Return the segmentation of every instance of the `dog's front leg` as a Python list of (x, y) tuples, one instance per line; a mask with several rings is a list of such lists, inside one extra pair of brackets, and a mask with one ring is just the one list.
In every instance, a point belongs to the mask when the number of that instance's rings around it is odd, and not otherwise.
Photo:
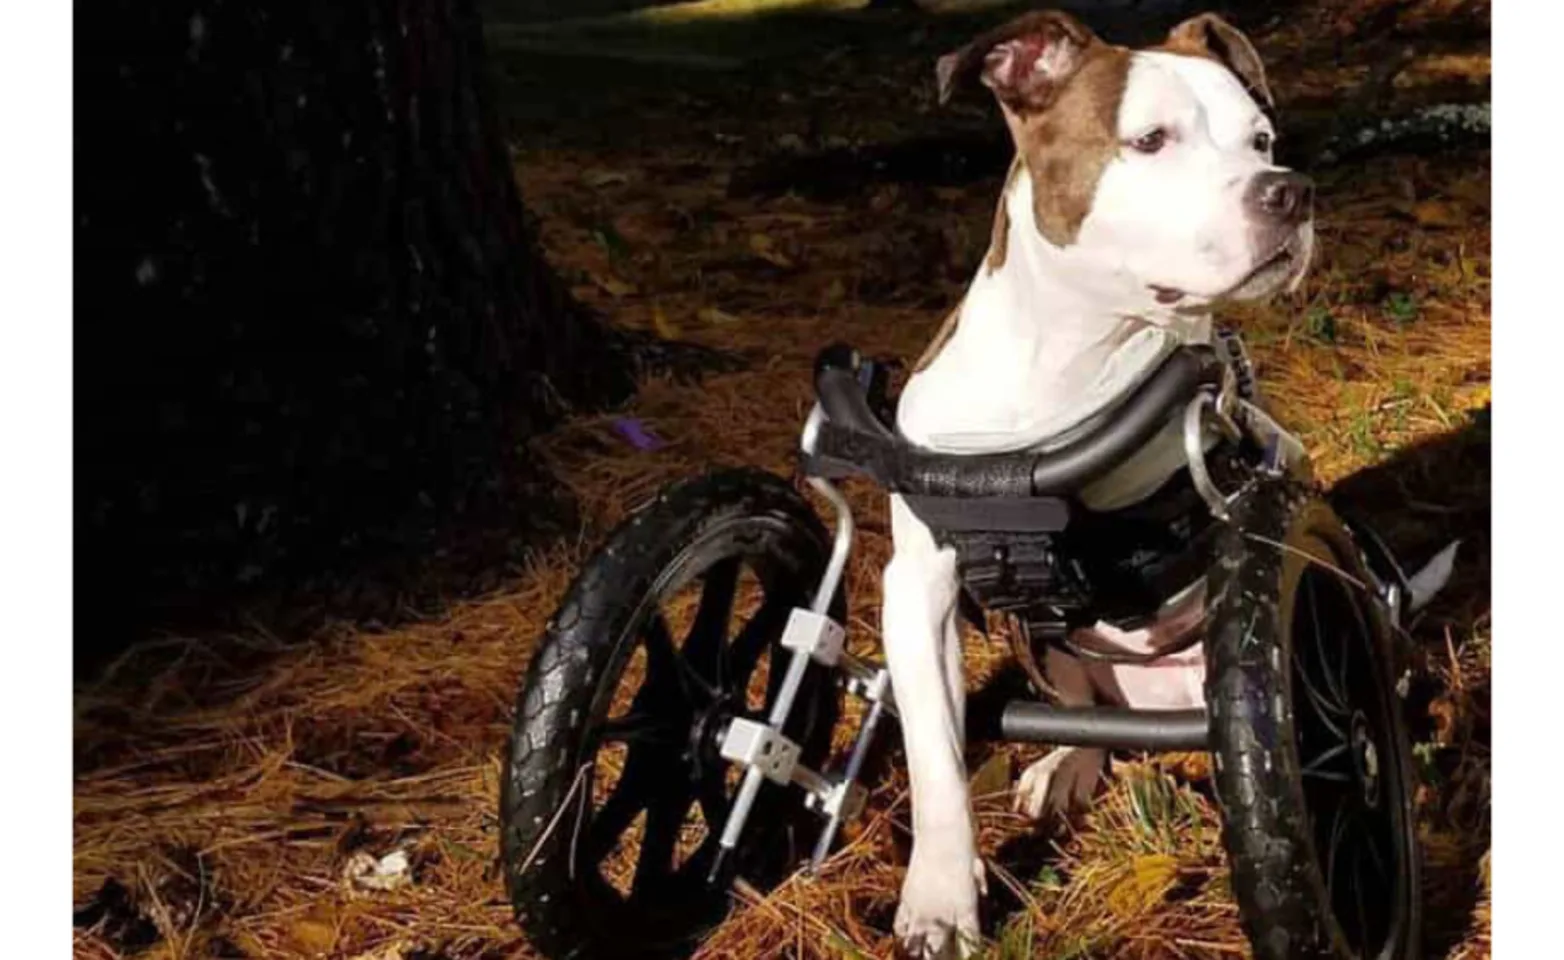
[(884, 571), (882, 625), (887, 661), (901, 723), (911, 785), (913, 847), (894, 927), (904, 949), (914, 957), (959, 956), (972, 952), (979, 938), (977, 906), (982, 867), (976, 854), (974, 828), (964, 765), (964, 681), (958, 628), (955, 621), (958, 584), (954, 550), (939, 547), (928, 528), (914, 515), (899, 496), (891, 499), (894, 554)]

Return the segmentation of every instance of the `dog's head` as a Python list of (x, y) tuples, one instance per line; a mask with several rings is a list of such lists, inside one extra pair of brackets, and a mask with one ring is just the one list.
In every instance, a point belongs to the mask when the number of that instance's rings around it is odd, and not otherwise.
[(1246, 36), (1213, 14), (1199, 15), (1175, 27), (1160, 46), (1136, 51), (1105, 43), (1075, 17), (1045, 10), (1022, 16), (939, 60), (937, 73), (942, 103), (973, 74), (996, 96), (1030, 183), (1036, 239), (1059, 257), (1073, 280), (1124, 301), (1188, 308), (1220, 300), (1262, 298), (1302, 280), (1313, 245), (1313, 189), (1310, 179), (1273, 163), (1274, 127), (1267, 112), (1273, 106), (1262, 63)]

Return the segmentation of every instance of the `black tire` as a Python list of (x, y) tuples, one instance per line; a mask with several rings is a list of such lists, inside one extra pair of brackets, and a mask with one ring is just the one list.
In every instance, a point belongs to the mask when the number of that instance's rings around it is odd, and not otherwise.
[(1290, 482), (1264, 481), (1237, 502), (1212, 572), (1207, 684), (1216, 789), (1224, 814), (1224, 837), (1242, 922), (1258, 960), (1312, 957), (1359, 957), (1388, 960), (1420, 957), (1421, 895), (1410, 743), (1394, 681), (1391, 628), (1362, 585), (1369, 583), (1360, 552), (1342, 522), (1321, 498)]
[[(705, 883), (736, 776), (715, 752), (723, 721), (735, 713), (756, 716), (772, 703), (783, 673), (779, 642), (789, 611), (809, 604), (829, 557), (829, 540), (823, 525), (797, 491), (775, 476), (751, 469), (710, 474), (672, 487), (621, 525), (579, 574), (541, 641), (521, 688), (501, 796), (502, 855), (514, 913), (536, 949), (555, 959), (679, 955), (730, 910), (727, 885)], [(739, 848), (726, 866), (761, 890), (781, 879), (811, 848), (819, 820), (805, 811), (801, 792), (767, 783), (758, 797)], [(803, 747), (801, 761), (817, 768), (828, 750), (839, 706), (837, 689), (826, 672), (811, 664), (786, 730)], [(742, 566), (752, 571), (764, 597), (752, 620), (713, 648), (705, 608)], [(629, 889), (614, 889), (601, 867), (644, 813), (645, 834)], [(703, 592), (684, 645), (674, 642), (661, 606), (697, 579)], [(684, 862), (668, 867), (664, 838), (676, 808), (684, 818), (674, 830), (682, 839), (696, 809), (707, 834)], [(599, 804), (606, 753), (623, 735), (622, 775)], [(639, 650), (645, 657), (633, 701), (618, 718), (610, 715), (622, 682), (637, 683), (629, 666)], [(762, 657), (769, 657), (769, 682), (758, 680)], [(741, 687), (717, 696), (724, 683)]]

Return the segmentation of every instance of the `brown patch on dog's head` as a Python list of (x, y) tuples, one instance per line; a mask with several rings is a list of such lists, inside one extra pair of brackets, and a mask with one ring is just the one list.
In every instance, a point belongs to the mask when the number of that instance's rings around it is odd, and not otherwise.
[(940, 101), (948, 102), (958, 84), (975, 71), (995, 95), (1032, 182), (1034, 215), (1039, 232), (1057, 247), (1072, 244), (1089, 210), (1102, 171), (1118, 149), (1117, 116), (1128, 74), (1129, 50), (1104, 43), (1078, 19), (1056, 10), (1030, 13), (987, 33), (961, 49), (941, 58), (937, 67)]
[(1246, 35), (1215, 14), (1205, 13), (1191, 18), (1174, 27), (1158, 50), (1165, 52), (1210, 59), (1226, 67), (1242, 82), (1250, 96), (1265, 109), (1274, 109), (1275, 102), (1267, 81), (1263, 64), (1258, 53)]

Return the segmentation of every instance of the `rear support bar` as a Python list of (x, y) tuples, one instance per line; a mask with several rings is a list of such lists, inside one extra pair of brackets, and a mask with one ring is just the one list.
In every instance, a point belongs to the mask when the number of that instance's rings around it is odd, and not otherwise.
[(1005, 705), (1000, 720), (1001, 739), (1014, 742), (1036, 742), (1071, 746), (1160, 751), (1203, 751), (1209, 749), (1209, 719), (1205, 709), (1153, 711), (1103, 707), (1060, 707), (1032, 700), (1015, 700)]

